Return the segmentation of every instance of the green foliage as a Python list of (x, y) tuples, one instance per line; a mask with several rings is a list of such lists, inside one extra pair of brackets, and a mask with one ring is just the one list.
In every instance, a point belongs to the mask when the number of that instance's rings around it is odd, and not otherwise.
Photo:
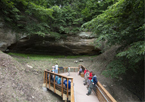
[(83, 57), (87, 57), (87, 55), (79, 56), (71, 56), (57, 55), (43, 55), (29, 54), (15, 53), (9, 53), (9, 55), (13, 56), (24, 57), (25, 58), (29, 58), (33, 60), (44, 60), (48, 59), (49, 61), (49, 59), (58, 58), (76, 58)]
[[(92, 20), (84, 24), (82, 27), (86, 27), (86, 28), (91, 30), (95, 33), (93, 34), (97, 34), (98, 38), (96, 42), (99, 42), (103, 40), (107, 40), (107, 44), (111, 46), (114, 45), (121, 45), (117, 54), (118, 59), (125, 59), (123, 60), (119, 60), (118, 62), (122, 63), (124, 63), (124, 61), (125, 60), (127, 60), (128, 64), (126, 66), (125, 64), (126, 70), (131, 67), (127, 67), (132, 65), (132, 70), (134, 70), (138, 67), (133, 67), (135, 65), (139, 65), (138, 63), (142, 62), (144, 59), (145, 47), (144, 36), (144, 32), (145, 26), (143, 21), (144, 19), (143, 14), (144, 16), (144, 5), (143, 0), (127, 0), (129, 1), (123, 0), (118, 0), (115, 4), (111, 6), (105, 11)], [(115, 77), (125, 71), (123, 66), (121, 67), (120, 67), (114, 63), (118, 63), (116, 62), (113, 63), (113, 62), (108, 65), (109, 69), (110, 68), (107, 72), (108, 72), (108, 74), (112, 76), (114, 74)], [(123, 70), (123, 72), (119, 71), (122, 70)], [(96, 44), (97, 46), (100, 44)]]
[(118, 78), (118, 75), (123, 74), (126, 72), (126, 68), (124, 64), (126, 64), (121, 62), (124, 62), (119, 59), (117, 60), (112, 61), (112, 62), (108, 65), (106, 69), (108, 69), (104, 71), (101, 73), (107, 77), (116, 78)]
[[(46, 8), (42, 6), (37, 5), (31, 1), (25, 0), (10, 0), (12, 1), (6, 0), (2, 0), (0, 3), (0, 9), (2, 9), (0, 13), (1, 16), (5, 22), (5, 26), (6, 26), (13, 29), (14, 31), (27, 34), (29, 35), (36, 34), (43, 36), (51, 31), (50, 30), (48, 23), (46, 21), (49, 19), (47, 18), (52, 18), (53, 9), (47, 8)], [(8, 5), (12, 4), (11, 5), (11, 6)]]
[[(64, 1), (58, 0), (1, 0), (0, 3), (0, 18), (4, 19), (5, 25), (5, 26), (10, 28), (19, 33), (24, 33), (28, 35), (36, 34), (39, 35), (44, 36), (48, 34), (57, 38), (57, 39), (64, 35), (65, 34), (75, 34), (81, 31), (80, 26), (85, 22), (90, 20), (95, 17), (99, 14), (103, 12), (107, 7), (113, 3), (113, 1), (111, 0), (107, 0), (99, 2), (100, 0), (97, 1), (93, 0), (62, 0)], [(51, 33), (51, 32), (55, 32), (56, 33)]]

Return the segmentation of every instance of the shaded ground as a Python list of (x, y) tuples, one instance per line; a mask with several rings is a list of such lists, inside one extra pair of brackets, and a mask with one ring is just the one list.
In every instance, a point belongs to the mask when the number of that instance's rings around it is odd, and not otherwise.
[[(61, 98), (51, 92), (50, 91), (46, 92), (42, 90), (43, 77), (43, 73), (44, 69), (51, 69), (51, 66), (56, 64), (57, 63), (61, 66), (65, 67), (69, 66), (73, 66), (75, 67), (81, 64), (83, 65), (90, 70), (92, 70), (96, 74), (98, 79), (103, 85), (111, 94), (116, 100), (121, 102), (124, 101), (131, 101), (129, 102), (135, 101), (139, 101), (139, 98), (130, 91), (127, 88), (120, 84), (123, 78), (121, 76), (120, 79), (113, 79), (107, 78), (102, 75), (101, 74), (107, 65), (109, 61), (111, 61), (115, 53), (115, 48), (111, 50), (110, 50), (103, 54), (98, 56), (98, 57), (89, 56), (81, 57), (82, 56), (76, 57), (66, 57), (68, 56), (60, 57), (40, 57), (42, 58), (36, 57), (29, 57), (24, 56), (24, 57), (16, 55), (10, 56), (1, 52), (0, 53), (0, 102), (61, 102)], [(79, 61), (79, 59), (83, 59), (83, 62), (74, 63), (75, 60)]]

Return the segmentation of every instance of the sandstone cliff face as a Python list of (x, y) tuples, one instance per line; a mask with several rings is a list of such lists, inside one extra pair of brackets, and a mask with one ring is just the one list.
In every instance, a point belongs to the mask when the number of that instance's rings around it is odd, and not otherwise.
[(55, 54), (72, 55), (77, 55), (82, 54), (87, 55), (85, 54), (92, 55), (98, 54), (100, 53), (100, 49), (99, 48), (95, 48), (93, 43), (95, 39), (95, 37), (91, 36), (91, 33), (89, 32), (81, 32), (81, 33), (74, 35), (70, 35), (64, 38), (62, 38), (58, 40), (54, 39), (54, 38), (49, 36), (45, 36), (44, 38), (40, 36), (36, 35), (32, 36), (29, 38), (27, 38), (27, 37), (20, 40), (15, 44), (13, 46), (9, 47), (11, 51), (14, 51), (26, 53), (36, 53), (51, 54)]
[(10, 30), (8, 29), (4, 29), (3, 23), (0, 22), (0, 50), (3, 51), (17, 52), (22, 53), (32, 53), (51, 54), (55, 54), (72, 55), (77, 55), (81, 54), (86, 55), (93, 55), (101, 53), (99, 48), (95, 48), (93, 43), (96, 38), (91, 35), (91, 32), (80, 32), (79, 34), (73, 35), (68, 35), (65, 37), (58, 40), (55, 39), (55, 38), (48, 36), (43, 37), (36, 35), (31, 36), (30, 38), (26, 37), (23, 37), (19, 35), (20, 36), (16, 38), (16, 34)]
[(12, 32), (12, 31), (8, 29), (4, 29), (3, 27), (3, 24), (4, 23), (0, 22), (0, 50), (2, 51), (6, 51), (8, 46), (10, 46), (10, 45), (15, 43), (16, 41), (16, 34)]

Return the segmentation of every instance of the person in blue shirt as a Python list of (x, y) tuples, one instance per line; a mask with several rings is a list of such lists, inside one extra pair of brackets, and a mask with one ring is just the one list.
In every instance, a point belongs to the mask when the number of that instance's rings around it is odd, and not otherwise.
[[(72, 88), (71, 87), (71, 82), (72, 81), (68, 80), (68, 89)], [(67, 80), (65, 79), (63, 83), (64, 84), (65, 84), (66, 89), (67, 87)]]
[(82, 68), (80, 66), (79, 72), (79, 76), (82, 72)]
[(95, 85), (96, 85), (98, 81), (97, 82), (97, 77), (94, 73), (93, 76), (92, 81), (94, 84)]
[(61, 79), (62, 78), (58, 77), (57, 84), (61, 84)]
[(55, 77), (55, 81), (57, 82), (58, 78), (57, 74)]

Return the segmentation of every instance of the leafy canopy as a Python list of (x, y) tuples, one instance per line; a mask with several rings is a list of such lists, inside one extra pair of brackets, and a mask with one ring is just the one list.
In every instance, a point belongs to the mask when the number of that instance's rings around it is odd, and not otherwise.
[(121, 45), (120, 49), (117, 54), (116, 56), (116, 60), (111, 62), (108, 66), (107, 69), (108, 70), (102, 73), (108, 76), (117, 77), (118, 77), (119, 74), (125, 73), (125, 71), (131, 68), (133, 70), (134, 70), (140, 66), (140, 64), (143, 64), (144, 57), (143, 57), (145, 53), (145, 48), (144, 35), (145, 25), (143, 19), (144, 21), (144, 5), (143, 0), (118, 0), (118, 2), (117, 2), (111, 6), (105, 11), (101, 14), (97, 16), (97, 17), (86, 23), (82, 26), (94, 32), (95, 35), (96, 33), (98, 37), (97, 42), (101, 41), (102, 40), (107, 40), (107, 44), (110, 46), (115, 45)]
[(107, 9), (107, 6), (111, 5), (113, 2), (113, 0), (105, 0), (102, 2), (98, 2), (101, 0), (1, 0), (0, 3), (0, 16), (3, 20), (5, 24), (5, 26), (11, 28), (15, 31), (20, 33), (24, 33), (28, 35), (37, 34), (43, 36), (48, 35), (53, 36), (57, 38), (59, 38), (65, 34), (75, 34), (81, 30), (80, 28), (83, 23), (90, 20), (95, 17), (99, 14), (103, 12), (103, 10)]

